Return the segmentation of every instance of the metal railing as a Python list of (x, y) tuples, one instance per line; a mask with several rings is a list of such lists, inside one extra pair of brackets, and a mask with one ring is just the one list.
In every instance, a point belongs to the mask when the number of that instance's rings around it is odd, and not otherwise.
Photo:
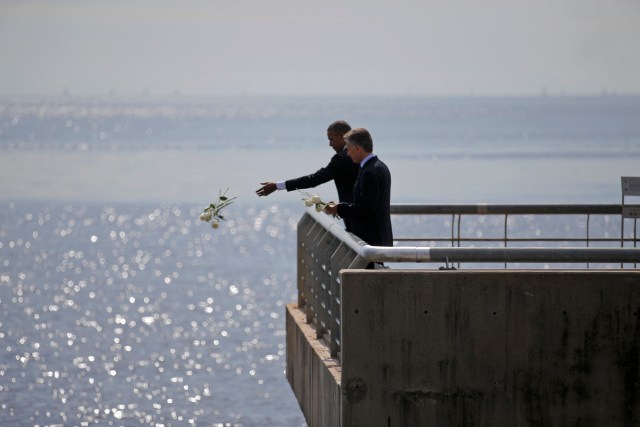
[[(448, 247), (426, 246), (406, 246), (384, 247), (370, 246), (344, 230), (342, 224), (324, 214), (309, 208), (298, 224), (298, 305), (306, 314), (307, 322), (315, 325), (317, 338), (325, 340), (333, 357), (338, 356), (340, 351), (340, 283), (339, 271), (343, 269), (365, 268), (370, 262), (382, 262), (441, 263), (448, 267), (450, 263), (515, 263), (588, 263), (610, 263), (622, 267), (626, 264), (632, 264), (634, 269), (640, 261), (640, 250), (637, 246), (636, 219), (632, 219), (634, 232), (632, 236), (609, 232), (604, 237), (592, 236), (591, 223), (592, 217), (597, 215), (619, 218), (618, 227), (623, 229), (625, 220), (621, 215), (621, 205), (392, 205), (392, 215), (443, 215), (451, 218), (449, 236), (431, 236), (398, 237), (394, 239), (397, 243), (413, 241), (441, 244), (446, 243)], [(540, 215), (569, 215), (584, 218), (584, 236), (514, 236), (510, 234), (509, 219), (517, 215), (531, 216)], [(464, 217), (478, 215), (483, 217), (491, 215), (503, 218), (502, 235), (494, 237), (464, 236), (461, 224)], [(555, 243), (567, 243), (581, 242), (584, 247), (543, 247)], [(474, 245), (481, 242), (492, 244), (501, 243), (500, 247), (462, 247), (463, 243)], [(509, 243), (530, 244), (535, 242), (542, 247), (510, 247)], [(592, 246), (596, 244), (620, 244), (615, 247)]]
[[(513, 205), (505, 204), (499, 204), (489, 205), (485, 204), (445, 205), (405, 205), (392, 205), (391, 212), (396, 215), (446, 215), (450, 217), (450, 235), (446, 237), (395, 237), (397, 242), (416, 241), (449, 242), (454, 246), (460, 246), (464, 242), (501, 242), (505, 247), (511, 242), (535, 242), (539, 243), (558, 242), (577, 242), (584, 243), (588, 247), (592, 243), (613, 242), (620, 243), (623, 247), (625, 242), (632, 242), (636, 247), (638, 239), (634, 220), (634, 233), (632, 237), (624, 236), (624, 219), (620, 218), (621, 206), (614, 204), (558, 204), (544, 205), (522, 204)], [(581, 216), (585, 220), (583, 236), (531, 237), (517, 237), (510, 235), (509, 220), (516, 216), (535, 216)], [(461, 229), (463, 218), (470, 216), (488, 216), (501, 217), (503, 225), (503, 235), (491, 238), (484, 238), (464, 236)], [(621, 219), (620, 235), (604, 237), (592, 236), (591, 218), (595, 216), (613, 216)]]

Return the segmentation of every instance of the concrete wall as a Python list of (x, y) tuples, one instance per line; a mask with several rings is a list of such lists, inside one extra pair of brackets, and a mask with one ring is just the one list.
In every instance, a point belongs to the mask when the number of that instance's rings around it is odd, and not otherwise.
[(297, 308), (297, 304), (290, 304), (286, 306), (287, 352), (287, 378), (297, 398), (301, 408), (310, 427), (336, 427), (341, 426), (341, 408), (340, 367), (337, 360), (330, 357), (329, 350), (325, 343), (317, 339), (315, 330), (311, 325), (306, 323), (305, 313)]
[[(342, 274), (342, 425), (347, 426), (623, 426), (640, 425), (640, 271), (419, 271), (384, 271), (344, 270)], [(317, 360), (307, 364), (298, 362), (295, 370), (317, 370)]]

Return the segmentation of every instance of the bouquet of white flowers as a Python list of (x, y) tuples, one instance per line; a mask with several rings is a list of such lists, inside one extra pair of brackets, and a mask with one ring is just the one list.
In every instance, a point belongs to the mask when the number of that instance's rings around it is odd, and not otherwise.
[[(328, 203), (322, 201), (318, 195), (314, 195), (310, 193), (298, 190), (303, 195), (302, 199), (306, 207), (310, 207), (315, 206), (316, 211), (319, 212), (325, 211), (324, 210), (327, 205), (333, 205), (332, 201)], [(335, 217), (339, 217), (336, 214)]]
[(230, 198), (226, 196), (228, 191), (228, 187), (223, 194), (220, 190), (219, 193), (218, 200), (212, 203), (207, 207), (205, 208), (200, 216), (200, 219), (205, 222), (211, 221), (211, 226), (215, 229), (219, 228), (220, 221), (225, 220), (224, 216), (221, 215), (221, 211), (226, 207), (232, 203), (237, 198), (235, 197)]

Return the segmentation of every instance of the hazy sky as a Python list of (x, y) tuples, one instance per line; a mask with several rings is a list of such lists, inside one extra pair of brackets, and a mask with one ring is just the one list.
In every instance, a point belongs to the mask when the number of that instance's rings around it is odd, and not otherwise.
[(0, 96), (23, 94), (59, 94), (65, 91), (75, 95), (193, 95), (244, 94), (323, 95), (350, 94), (365, 95), (533, 94), (546, 93), (640, 93), (640, 0), (451, 0), (381, 1), (372, 0), (311, 2), (302, 0), (114, 1), (70, 1), (0, 0)]

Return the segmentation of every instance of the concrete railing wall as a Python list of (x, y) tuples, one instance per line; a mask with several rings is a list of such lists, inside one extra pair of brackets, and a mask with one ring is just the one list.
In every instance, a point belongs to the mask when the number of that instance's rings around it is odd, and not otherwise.
[[(364, 268), (369, 262), (389, 262), (436, 263), (446, 265), (463, 262), (480, 263), (501, 262), (546, 263), (597, 262), (637, 265), (640, 260), (640, 248), (566, 247), (562, 248), (528, 247), (511, 248), (505, 247), (383, 247), (370, 246), (342, 228), (342, 224), (331, 219), (325, 214), (309, 209), (298, 224), (298, 266), (297, 270), (298, 306), (304, 309), (308, 323), (315, 324), (317, 337), (324, 337), (333, 357), (340, 357), (340, 281), (338, 273), (341, 269), (351, 269)], [(526, 212), (547, 213), (552, 212), (557, 215), (577, 214), (590, 215), (620, 211), (620, 205), (558, 205), (554, 206), (520, 205), (462, 205), (458, 206), (392, 205), (394, 215), (425, 214), (438, 214), (451, 210), (455, 216), (474, 212), (510, 215)]]
[(343, 426), (537, 426), (541, 425), (620, 426), (640, 425), (640, 271), (378, 271), (342, 271), (342, 400), (341, 409)]
[(640, 260), (640, 248), (521, 249), (497, 248), (371, 248), (343, 230), (340, 224), (310, 210), (298, 225), (298, 303), (287, 305), (287, 377), (310, 426), (523, 425), (640, 425), (640, 270), (485, 270), (359, 270), (371, 261), (401, 261), (409, 255), (420, 262), (466, 261), (469, 255), (485, 258), (522, 256), (526, 263), (539, 257), (555, 262), (568, 255), (574, 260), (596, 261), (636, 263)]
[(310, 426), (548, 426), (640, 426), (640, 270), (600, 271), (520, 270), (440, 271), (344, 270), (340, 273), (342, 286), (342, 360), (332, 358), (323, 340), (317, 338), (313, 324), (306, 323), (306, 315), (294, 304), (287, 305), (287, 377)]

